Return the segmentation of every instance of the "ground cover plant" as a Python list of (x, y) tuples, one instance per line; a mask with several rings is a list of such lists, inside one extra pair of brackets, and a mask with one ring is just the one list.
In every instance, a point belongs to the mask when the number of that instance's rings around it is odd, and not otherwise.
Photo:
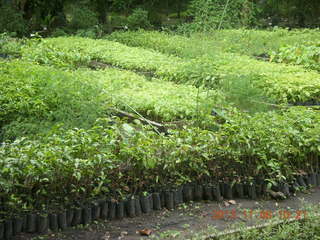
[(224, 103), (225, 98), (222, 92), (216, 90), (198, 89), (191, 85), (181, 85), (165, 81), (155, 78), (148, 78), (142, 75), (129, 71), (112, 68), (98, 71), (84, 70), (78, 72), (92, 79), (96, 79), (103, 85), (103, 89), (105, 93), (112, 97), (112, 101), (115, 107), (133, 113), (136, 111), (151, 120), (162, 122), (167, 122), (181, 120), (187, 120), (196, 119), (205, 115), (209, 116), (213, 107), (227, 107)]
[(109, 115), (112, 107), (135, 114), (137, 113), (151, 120), (162, 122), (167, 122), (181, 120), (189, 120), (209, 117), (213, 106), (222, 108), (224, 99), (222, 92), (213, 90), (197, 89), (193, 86), (179, 85), (169, 82), (164, 82), (154, 78), (149, 80), (144, 76), (128, 71), (111, 68), (95, 71), (84, 69), (73, 71), (64, 71), (48, 66), (42, 66), (19, 60), (8, 62), (1, 62), (0, 72), (2, 76), (1, 87), (1, 104), (2, 108), (1, 117), (2, 139), (12, 139), (16, 137), (39, 132), (38, 122), (42, 122), (43, 130), (47, 130), (53, 124), (62, 123), (67, 126), (86, 128), (91, 126), (97, 118)]
[[(252, 58), (235, 54), (208, 54), (200, 56), (200, 51), (194, 54), (193, 58), (182, 58), (165, 55), (154, 51), (150, 51), (139, 48), (132, 48), (112, 42), (104, 40), (95, 40), (80, 38), (56, 38), (43, 40), (41, 43), (31, 43), (31, 47), (27, 47), (22, 50), (23, 58), (41, 63), (65, 67), (67, 63), (74, 67), (78, 67), (84, 65), (88, 65), (91, 60), (96, 60), (123, 68), (134, 70), (143, 71), (154, 74), (161, 79), (182, 83), (192, 84), (196, 86), (203, 86), (211, 88), (218, 88), (221, 83), (240, 81), (242, 78), (249, 79), (255, 88), (260, 88), (263, 94), (274, 99), (278, 103), (288, 103), (298, 104), (308, 102), (319, 102), (319, 73), (304, 70), (302, 67), (268, 63), (256, 60)], [(187, 38), (184, 38), (185, 44), (190, 44)], [(74, 43), (77, 43), (77, 49), (72, 48)], [(164, 35), (163, 38), (170, 38), (170, 35)], [(166, 45), (167, 40), (161, 44)], [(303, 74), (304, 78), (300, 78)], [(113, 50), (116, 47), (117, 51)]]
[[(100, 0), (62, 1), (17, 0), (13, 1), (0, 1), (0, 218), (0, 239), (9, 239), (18, 232), (44, 232), (49, 229), (55, 231), (80, 224), (87, 224), (98, 219), (121, 219), (126, 216), (132, 217), (164, 208), (175, 209), (179, 204), (192, 201), (234, 199), (234, 197), (256, 199), (261, 197), (283, 199), (294, 195), (297, 191), (320, 185), (319, 143), (320, 117), (318, 106), (320, 101), (319, 44), (319, 29), (290, 29), (294, 27), (317, 27), (320, 10), (315, 0), (301, 1), (204, 0), (146, 1)], [(318, 230), (308, 223), (305, 228), (309, 233), (302, 235), (298, 225), (288, 225), (283, 229), (273, 229), (265, 233), (267, 239), (273, 235), (288, 237), (290, 231), (304, 238)], [(115, 29), (123, 30), (109, 35)], [(295, 105), (317, 105), (312, 107)], [(252, 238), (250, 233), (243, 237)], [(275, 25), (289, 27), (284, 29)]]
[[(179, 56), (191, 57), (197, 54), (201, 55), (208, 50), (211, 52), (224, 52), (237, 53), (250, 56), (254, 56), (264, 54), (270, 54), (275, 51), (277, 51), (282, 47), (289, 45), (293, 45), (297, 43), (312, 42), (316, 40), (320, 35), (318, 30), (307, 29), (291, 30), (280, 28), (273, 28), (268, 30), (254, 29), (226, 29), (218, 31), (213, 30), (204, 34), (202, 33), (193, 33), (187, 36), (189, 41), (185, 41), (186, 35), (170, 33), (164, 34), (163, 32), (153, 31), (146, 31), (142, 30), (136, 31), (119, 31), (106, 36), (107, 39), (114, 40), (131, 46), (149, 48)], [(193, 48), (189, 47), (193, 44)]]
[[(257, 60), (247, 56), (240, 55), (237, 53), (229, 53), (223, 52), (215, 47), (216, 42), (214, 40), (210, 41), (205, 35), (202, 40), (201, 35), (189, 38), (162, 33), (154, 32), (147, 32), (141, 31), (137, 33), (126, 32), (113, 34), (110, 38), (129, 45), (155, 49), (168, 54), (173, 54), (187, 59), (194, 58), (200, 58), (204, 55), (206, 59), (211, 59), (215, 64), (217, 77), (227, 81), (231, 78), (234, 81), (238, 81), (242, 78), (252, 79), (258, 88), (262, 88), (269, 97), (273, 97), (277, 102), (282, 102), (298, 103), (312, 101), (318, 102), (318, 84), (319, 74), (315, 72), (305, 70), (301, 67), (296, 67), (270, 63)], [(246, 49), (240, 40), (239, 46), (242, 46), (242, 49)], [(234, 46), (230, 44), (231, 49)], [(238, 41), (236, 37), (234, 41)], [(303, 74), (303, 80), (301, 77)]]
[(27, 60), (45, 64), (53, 65), (58, 67), (75, 68), (82, 66), (88, 66), (90, 61), (94, 60), (114, 66), (131, 70), (135, 70), (153, 74), (162, 79), (176, 82), (193, 83), (197, 84), (207, 77), (214, 78), (214, 64), (204, 59), (185, 60), (178, 57), (169, 56), (155, 51), (129, 47), (125, 45), (110, 41), (104, 40), (98, 40), (76, 37), (66, 37), (64, 38), (51, 38), (42, 40), (41, 42), (33, 41), (22, 50), (22, 57)]
[(306, 69), (310, 69), (319, 71), (320, 69), (320, 44), (315, 42), (306, 42), (302, 43), (297, 43), (293, 45), (288, 45), (281, 47), (278, 51), (274, 51), (272, 55), (272, 60), (276, 62), (280, 62), (292, 64), (301, 65), (305, 67)]
[(1, 83), (0, 81), (1, 95), (0, 100), (1, 104), (0, 125), (2, 138), (14, 138), (18, 135), (22, 135), (34, 132), (38, 132), (49, 127), (51, 123), (63, 122), (71, 127), (77, 126), (85, 128), (90, 126), (94, 123), (95, 119), (99, 117), (105, 109), (103, 95), (98, 84), (92, 85), (88, 79), (83, 79), (79, 80), (74, 74), (57, 70), (51, 67), (44, 67), (19, 60), (5, 61), (0, 61)]

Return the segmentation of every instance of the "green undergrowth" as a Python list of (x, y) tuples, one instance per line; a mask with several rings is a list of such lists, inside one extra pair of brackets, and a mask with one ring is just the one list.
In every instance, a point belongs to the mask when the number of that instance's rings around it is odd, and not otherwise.
[(163, 80), (173, 81), (179, 83), (184, 83), (197, 85), (201, 85), (205, 79), (215, 80), (215, 65), (206, 58), (186, 60), (178, 57), (171, 56), (152, 50), (148, 50), (140, 48), (129, 47), (125, 45), (111, 41), (105, 40), (98, 40), (76, 37), (61, 37), (59, 38), (51, 38), (33, 41), (30, 41), (26, 44), (21, 52), (23, 59), (43, 64), (69, 69), (71, 68), (75, 69), (82, 66), (89, 66), (91, 61), (95, 61), (130, 70), (136, 70), (145, 73), (151, 73)]
[(169, 135), (159, 135), (149, 127), (138, 123), (130, 124), (114, 118), (98, 119), (92, 128), (86, 129), (76, 128), (67, 130), (56, 125), (49, 133), (39, 135), (37, 139), (23, 138), (3, 144), (0, 148), (0, 164), (2, 171), (0, 184), (3, 206), (6, 211), (20, 211), (24, 209), (41, 209), (44, 204), (51, 206), (56, 203), (71, 203), (77, 201), (83, 202), (88, 199), (102, 195), (107, 195), (116, 199), (121, 199), (131, 194), (156, 188), (175, 186), (183, 183), (209, 179), (213, 181), (222, 180), (239, 180), (250, 183), (257, 176), (266, 179), (271, 184), (281, 181), (290, 182), (294, 174), (301, 170), (308, 172), (319, 170), (318, 158), (320, 151), (319, 145), (320, 113), (302, 108), (293, 108), (282, 112), (259, 113), (252, 117), (236, 112), (228, 113), (230, 120), (216, 125), (220, 130), (215, 132), (193, 127), (171, 131)]
[(17, 60), (10, 62), (0, 61), (0, 73), (1, 77), (0, 86), (0, 104), (1, 108), (0, 115), (0, 119), (1, 137), (12, 139), (19, 136), (31, 133), (44, 131), (49, 128), (55, 123), (62, 122), (67, 126), (74, 127), (78, 126), (84, 128), (89, 127), (94, 123), (96, 119), (102, 115), (105, 110), (105, 105), (103, 95), (98, 84), (92, 84), (89, 79), (79, 79), (73, 73), (57, 70), (51, 67), (45, 67)]
[(209, 116), (213, 107), (220, 108), (226, 106), (224, 94), (219, 91), (203, 89), (199, 89), (190, 85), (181, 85), (164, 81), (154, 78), (150, 80), (145, 77), (129, 71), (114, 69), (113, 68), (97, 71), (83, 70), (78, 72), (92, 79), (99, 80), (103, 87), (105, 93), (112, 97), (112, 101), (115, 107), (133, 113), (138, 112), (143, 116), (152, 120), (163, 122), (167, 122), (181, 120), (188, 120), (200, 118), (205, 119)]
[(320, 42), (305, 42), (301, 43), (296, 43), (292, 45), (287, 45), (282, 47), (277, 51), (272, 52), (272, 56), (271, 60), (276, 62), (283, 63), (293, 64), (297, 65), (301, 65), (307, 69), (316, 70), (316, 71), (320, 71)]
[[(279, 64), (260, 61), (248, 56), (225, 52), (218, 51), (214, 49), (215, 43), (202, 38), (190, 38), (163, 33), (139, 31), (140, 32), (133, 32), (115, 33), (108, 38), (133, 46), (137, 46), (156, 50), (168, 54), (173, 54), (181, 57), (185, 59), (191, 59), (195, 58), (199, 59), (204, 58), (208, 61), (213, 62), (216, 66), (216, 73), (218, 78), (218, 82), (229, 81), (229, 79), (240, 80), (244, 78), (250, 79), (256, 88), (261, 89), (266, 96), (276, 100), (276, 102), (285, 103), (294, 103), (298, 104), (309, 101), (318, 101), (320, 97), (320, 89), (319, 82), (320, 76), (317, 72), (305, 70), (303, 67), (295, 66), (288, 66), (284, 64)], [(242, 45), (242, 49), (250, 49), (249, 46)], [(211, 85), (210, 79), (206, 85)]]
[[(319, 30), (303, 29), (296, 30), (276, 29), (277, 28), (269, 30), (238, 29), (214, 31), (203, 33), (195, 33), (188, 36), (188, 42), (185, 41), (186, 36), (153, 31), (147, 31), (143, 30), (122, 32), (118, 30), (105, 38), (116, 41), (132, 46), (139, 47), (143, 45), (148, 48), (156, 49), (161, 52), (169, 53), (176, 56), (193, 57), (195, 54), (198, 55), (206, 54), (208, 52), (223, 52), (236, 53), (250, 56), (254, 56), (262, 54), (269, 54), (274, 51), (278, 51), (282, 47), (308, 41), (313, 41), (320, 37), (320, 33)], [(190, 48), (190, 44), (192, 44), (193, 48)], [(170, 38), (166, 37), (168, 34)], [(189, 47), (188, 51), (185, 50)]]
[[(237, 54), (211, 54), (210, 52), (202, 56), (196, 55), (192, 58), (181, 58), (159, 53), (153, 50), (145, 50), (141, 48), (130, 47), (110, 41), (68, 37), (70, 38), (59, 38), (45, 39), (38, 42), (32, 42), (23, 49), (22, 54), (24, 59), (42, 64), (46, 64), (64, 68), (76, 68), (82, 66), (89, 66), (91, 61), (101, 61), (101, 62), (127, 69), (154, 73), (159, 79), (213, 88), (219, 88), (226, 85), (224, 82), (231, 80), (235, 82), (247, 79), (252, 82), (252, 87), (259, 91), (261, 96), (264, 95), (279, 103), (298, 103), (310, 101), (318, 101), (320, 97), (319, 74), (315, 72), (308, 72), (301, 67), (292, 66), (288, 66), (281, 64), (262, 62), (246, 56), (241, 56)], [(235, 85), (228, 83), (229, 87)], [(183, 39), (188, 43), (188, 38)], [(181, 47), (178, 43), (176, 47)], [(167, 34), (165, 37), (171, 37)], [(249, 90), (246, 95), (250, 94)]]
[(1, 62), (0, 70), (1, 76), (0, 88), (2, 93), (0, 99), (1, 107), (0, 120), (3, 139), (12, 139), (16, 137), (48, 130), (54, 124), (62, 122), (66, 126), (83, 128), (90, 127), (97, 118), (110, 114), (110, 108), (117, 108), (134, 114), (138, 114), (151, 120), (166, 122), (181, 120), (187, 121), (194, 119), (207, 119), (213, 107), (218, 108), (225, 106), (225, 98), (221, 92), (213, 90), (199, 89), (189, 85), (178, 85), (171, 82), (161, 81), (154, 78), (150, 80), (133, 72), (110, 68), (104, 70), (94, 71), (86, 69), (81, 69), (74, 71), (65, 71), (46, 66), (42, 66), (24, 61), (17, 60), (10, 62)]

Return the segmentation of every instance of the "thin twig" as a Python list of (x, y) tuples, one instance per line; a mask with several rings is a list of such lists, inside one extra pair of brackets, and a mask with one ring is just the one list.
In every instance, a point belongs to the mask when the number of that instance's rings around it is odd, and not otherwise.
[(230, 0), (227, 0), (227, 3), (226, 4), (222, 15), (221, 18), (218, 28), (219, 31), (221, 28), (222, 22), (225, 14)]

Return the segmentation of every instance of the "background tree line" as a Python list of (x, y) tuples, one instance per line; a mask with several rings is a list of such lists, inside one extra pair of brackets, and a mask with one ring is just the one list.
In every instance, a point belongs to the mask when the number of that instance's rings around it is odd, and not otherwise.
[(0, 32), (16, 32), (19, 36), (35, 31), (44, 31), (51, 33), (58, 29), (58, 33), (88, 30), (107, 32), (122, 28), (136, 29), (141, 28), (161, 28), (180, 29), (190, 31), (200, 31), (221, 28), (250, 27), (266, 27), (270, 26), (293, 27), (319, 27), (320, 17), (320, 5), (318, 0), (79, 0), (0, 0)]

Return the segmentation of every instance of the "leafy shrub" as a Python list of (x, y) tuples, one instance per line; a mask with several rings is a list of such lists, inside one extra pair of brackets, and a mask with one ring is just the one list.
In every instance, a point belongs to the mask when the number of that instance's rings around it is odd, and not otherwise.
[[(0, 86), (2, 90), (2, 97), (0, 101), (2, 105), (2, 111), (0, 115), (0, 123), (3, 139), (14, 139), (20, 136), (24, 136), (47, 131), (53, 124), (62, 123), (67, 127), (89, 127), (99, 117), (108, 111), (110, 106), (136, 114), (137, 112), (150, 119), (158, 121), (167, 121), (200, 119), (204, 120), (209, 117), (213, 105), (220, 106), (225, 101), (220, 91), (208, 91), (204, 89), (199, 90), (192, 86), (182, 86), (169, 82), (165, 82), (155, 79), (149, 80), (144, 77), (132, 72), (115, 69), (107, 69), (99, 71), (84, 70), (84, 69), (68, 73), (48, 67), (40, 66), (20, 61), (14, 61), (1, 66), (0, 71), (3, 80)], [(29, 69), (28, 73), (24, 72), (25, 68)], [(7, 83), (11, 87), (6, 87)]]
[(212, 85), (216, 84), (215, 71), (215, 64), (205, 58), (192, 59), (190, 61), (160, 53), (155, 51), (146, 50), (139, 48), (134, 48), (110, 41), (104, 40), (96, 40), (72, 37), (66, 38), (45, 39), (40, 43), (31, 43), (22, 50), (23, 58), (43, 64), (55, 65), (55, 66), (71, 68), (78, 67), (83, 65), (87, 66), (92, 59), (118, 67), (146, 72), (153, 73), (159, 78), (176, 82), (192, 84), (199, 86), (205, 81), (212, 80)]
[(95, 29), (91, 28), (92, 29), (81, 29), (77, 31), (75, 35), (81, 37), (90, 38), (95, 39), (96, 38), (96, 34)]
[[(116, 33), (109, 38), (134, 46), (157, 50), (167, 54), (174, 54), (186, 59), (195, 61), (196, 58), (199, 63), (206, 62), (211, 64), (214, 73), (213, 76), (221, 83), (230, 79), (245, 78), (249, 79), (254, 85), (256, 89), (261, 88), (266, 96), (281, 103), (295, 103), (299, 104), (310, 101), (315, 102), (319, 102), (320, 98), (320, 94), (319, 81), (320, 75), (312, 71), (307, 71), (301, 67), (297, 66), (288, 66), (284, 64), (277, 64), (257, 60), (247, 56), (240, 55), (237, 53), (229, 53), (216, 50), (214, 44), (205, 36), (201, 35), (190, 38), (162, 33), (140, 31), (136, 33)], [(217, 81), (207, 81), (211, 87), (216, 86)], [(241, 46), (247, 50), (249, 46)], [(287, 31), (280, 31), (282, 35)], [(312, 31), (311, 35), (317, 34)]]
[[(66, 126), (90, 127), (106, 107), (106, 103), (101, 100), (102, 93), (97, 84), (93, 84), (89, 79), (81, 78), (75, 73), (67, 73), (53, 69), (54, 68), (40, 66), (17, 60), (9, 62), (2, 62), (0, 67), (1, 79), (0, 85), (1, 93), (0, 103), (1, 107), (0, 120), (0, 127), (6, 130), (1, 137), (13, 139), (18, 136), (24, 135), (30, 133), (36, 133), (43, 129), (45, 130), (53, 124), (63, 121)], [(29, 126), (34, 125), (34, 127)]]
[(7, 33), (3, 33), (1, 34), (0, 35), (0, 52), (1, 54), (5, 54), (9, 56), (19, 56), (21, 53), (21, 49), (23, 44), (23, 40), (17, 39), (11, 36), (11, 35)]
[(314, 111), (301, 108), (292, 108), (286, 111), (262, 113), (251, 116), (245, 115), (235, 112), (230, 113), (234, 117), (221, 125), (218, 132), (213, 132), (197, 128), (189, 128), (173, 131), (167, 136), (157, 134), (148, 127), (138, 123), (131, 125), (115, 119), (99, 119), (92, 128), (87, 130), (75, 128), (67, 131), (60, 127), (53, 128), (51, 132), (33, 140), (27, 138), (19, 139), (14, 142), (5, 144), (0, 147), (0, 165), (2, 169), (0, 188), (3, 189), (2, 198), (5, 210), (12, 210), (10, 206), (16, 206), (15, 212), (25, 207), (38, 208), (44, 203), (48, 204), (58, 202), (70, 204), (75, 201), (84, 201), (91, 197), (107, 194), (115, 198), (121, 198), (136, 191), (200, 180), (204, 177), (216, 179), (235, 179), (250, 182), (257, 176), (266, 179), (273, 184), (279, 181), (290, 181), (295, 173), (299, 170), (310, 172), (319, 170), (317, 159), (319, 155), (319, 114)]
[(69, 26), (75, 29), (87, 29), (92, 27), (98, 24), (98, 19), (97, 14), (93, 11), (86, 7), (75, 7), (74, 9), (73, 7), (72, 18), (72, 19)]
[(22, 13), (19, 12), (12, 7), (5, 5), (3, 5), (0, 9), (0, 33), (3, 32), (15, 32), (19, 35), (25, 35), (28, 31), (28, 26), (26, 22), (23, 18)]
[(314, 42), (314, 39), (320, 38), (319, 30), (306, 29), (292, 30), (278, 28), (274, 28), (269, 30), (239, 29), (226, 29), (203, 34), (197, 33), (191, 34), (186, 42), (186, 38), (180, 35), (154, 31), (146, 31), (142, 30), (136, 31), (117, 31), (106, 37), (108, 39), (132, 46), (155, 49), (159, 51), (185, 57), (196, 57), (210, 52), (212, 54), (219, 52), (236, 53), (250, 56), (254, 56), (268, 53), (269, 55), (273, 52), (277, 52), (281, 47), (298, 43), (302, 43), (307, 41)]
[(58, 28), (54, 30), (51, 34), (52, 37), (58, 37), (67, 36), (68, 34), (69, 33), (65, 32), (65, 30), (60, 28)]
[(148, 15), (148, 11), (144, 10), (140, 8), (136, 8), (138, 9), (134, 9), (132, 14), (127, 18), (128, 28), (131, 30), (136, 30), (141, 28), (146, 29), (150, 28), (151, 26)]
[(304, 66), (305, 68), (320, 71), (320, 43), (310, 42), (308, 43), (300, 44), (300, 43), (290, 46), (281, 47), (278, 52), (273, 52), (272, 59), (270, 60), (281, 63), (286, 63), (300, 65)]
[(92, 77), (92, 78), (101, 80), (104, 84), (104, 90), (109, 93), (112, 93), (113, 102), (117, 108), (133, 113), (138, 112), (149, 119), (157, 121), (171, 121), (182, 120), (186, 121), (199, 118), (206, 120), (210, 114), (213, 106), (222, 106), (224, 102), (223, 94), (219, 91), (202, 89), (197, 89), (193, 86), (176, 84), (153, 78), (154, 79), (148, 79), (135, 73), (128, 71), (122, 71), (115, 69), (109, 69), (107, 70), (99, 71), (93, 74), (89, 73)]
[(254, 5), (250, 1), (244, 0), (231, 1), (225, 0), (193, 0), (190, 5), (190, 15), (194, 18), (194, 22), (190, 24), (186, 24), (181, 27), (178, 32), (193, 32), (204, 32), (211, 31), (216, 29), (225, 28), (240, 27), (249, 26), (253, 22), (254, 18), (255, 10)]
[(101, 36), (103, 32), (103, 30), (97, 25), (88, 29), (79, 29), (76, 33), (75, 35), (80, 37), (91, 38), (93, 39), (101, 37)]

